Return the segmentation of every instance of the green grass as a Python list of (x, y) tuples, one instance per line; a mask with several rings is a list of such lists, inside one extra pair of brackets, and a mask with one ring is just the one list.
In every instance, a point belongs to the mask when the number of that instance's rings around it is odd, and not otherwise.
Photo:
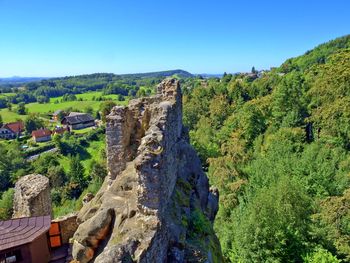
[(12, 96), (15, 96), (17, 94), (15, 93), (0, 93), (0, 98)]
[(23, 120), (28, 116), (26, 115), (20, 115), (14, 112), (10, 111), (6, 108), (7, 109), (0, 109), (0, 114), (2, 117), (4, 123), (7, 122), (13, 122), (19, 119)]
[(91, 193), (95, 195), (97, 193), (101, 186), (103, 181), (101, 180), (97, 181), (93, 180), (83, 192), (79, 198), (77, 199), (69, 200), (65, 200), (62, 202), (64, 203), (59, 206), (53, 206), (53, 213), (55, 218), (66, 215), (70, 213), (75, 212), (80, 210), (82, 206), (82, 200), (87, 193)]
[[(93, 97), (102, 97), (107, 99), (116, 100), (117, 100), (118, 96), (118, 95), (115, 94), (103, 95), (101, 91), (97, 91), (93, 92), (89, 92), (81, 94), (76, 94), (76, 96), (78, 99), (80, 98), (84, 100), (91, 101), (93, 100)], [(63, 97), (59, 97), (57, 98), (52, 98), (53, 101), (57, 99), (61, 100), (60, 99)]]
[(87, 128), (86, 128), (78, 130), (73, 130), (72, 132), (75, 134), (84, 134), (94, 129), (94, 127), (89, 127)]
[(98, 101), (69, 101), (67, 102), (61, 102), (56, 104), (51, 102), (49, 103), (44, 104), (34, 103), (27, 104), (26, 107), (27, 108), (29, 113), (46, 113), (53, 112), (60, 109), (66, 109), (72, 107), (72, 108), (76, 108), (80, 110), (83, 110), (88, 107), (92, 107), (95, 111), (98, 110), (99, 106), (102, 103)]
[[(61, 109), (63, 110), (69, 108), (75, 108), (83, 111), (85, 109), (90, 106), (95, 111), (99, 109), (100, 105), (103, 101), (93, 101), (92, 98), (101, 96), (110, 99), (114, 101), (119, 105), (127, 105), (128, 101), (127, 97), (125, 101), (117, 101), (118, 95), (113, 94), (111, 95), (102, 96), (102, 93), (102, 92), (97, 91), (95, 92), (90, 92), (83, 94), (78, 94), (76, 95), (79, 100), (80, 97), (84, 101), (76, 101), (60, 102), (62, 97), (51, 98), (50, 103), (42, 104), (36, 103), (32, 103), (26, 104), (26, 109), (27, 107), (29, 113), (37, 113), (42, 114), (51, 113), (57, 110)], [(8, 111), (8, 109), (0, 109), (0, 114), (2, 117), (4, 122), (12, 122), (18, 119), (24, 120), (28, 116), (24, 115), (18, 115), (16, 112)], [(13, 110), (16, 110), (17, 105), (13, 105)], [(11, 94), (9, 93), (3, 93), (6, 94)], [(58, 101), (58, 103), (54, 102)]]
[(4, 98), (9, 96), (13, 96), (17, 94), (15, 93), (0, 93), (0, 98)]
[[(87, 173), (92, 161), (95, 160), (97, 161), (101, 159), (100, 154), (101, 154), (101, 150), (105, 148), (105, 143), (104, 136), (102, 140), (97, 141), (93, 141), (89, 142), (89, 147), (85, 148), (88, 154), (88, 156), (81, 156), (82, 158), (82, 163)], [(60, 155), (60, 159), (59, 161), (65, 172), (69, 172), (69, 157)]]
[[(93, 97), (98, 98), (96, 97), (101, 97), (112, 100), (117, 100), (118, 96), (119, 95), (113, 94), (107, 95), (103, 95), (101, 91), (96, 91), (94, 92), (89, 92), (81, 94), (76, 94), (76, 96), (78, 99), (82, 99), (85, 101), (93, 101)], [(62, 100), (63, 96), (60, 97), (50, 98), (50, 102), (53, 103), (58, 100), (59, 102)]]

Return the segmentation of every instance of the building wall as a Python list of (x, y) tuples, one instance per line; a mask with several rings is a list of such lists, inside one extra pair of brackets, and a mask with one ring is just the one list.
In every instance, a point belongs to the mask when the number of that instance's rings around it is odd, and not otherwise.
[(7, 139), (11, 139), (16, 137), (16, 135), (12, 132), (7, 129), (0, 128), (0, 138)]
[(25, 245), (17, 247), (15, 247), (5, 250), (0, 251), (0, 254), (5, 254), (11, 252), (15, 252), (13, 251), (19, 250), (22, 257), (22, 260), (18, 262), (23, 263), (31, 263), (31, 257), (30, 248), (28, 244), (25, 244)]
[(84, 128), (91, 127), (95, 125), (94, 121), (86, 123), (81, 123), (68, 126), (73, 130), (84, 129)]
[(51, 136), (47, 136), (45, 137), (35, 138), (35, 141), (38, 142), (43, 142), (50, 141), (51, 140)]
[(34, 263), (45, 263), (49, 262), (50, 258), (50, 254), (47, 237), (47, 233), (45, 233), (31, 243), (29, 246), (31, 254), (31, 262)]
[(62, 244), (67, 244), (69, 243), (69, 239), (72, 238), (78, 227), (78, 225), (76, 221), (77, 217), (77, 215), (75, 214), (71, 214), (66, 216), (58, 218), (52, 221), (53, 222), (58, 222), (60, 226), (60, 231), (62, 240)]

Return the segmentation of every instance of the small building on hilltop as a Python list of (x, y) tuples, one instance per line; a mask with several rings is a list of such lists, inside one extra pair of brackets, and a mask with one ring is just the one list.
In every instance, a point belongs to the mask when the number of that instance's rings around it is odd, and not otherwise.
[(0, 138), (7, 139), (13, 139), (20, 136), (24, 131), (24, 123), (21, 121), (16, 121), (18, 122), (13, 122), (4, 124), (0, 129)]
[(51, 215), (46, 216), (27, 217), (8, 220), (6, 221), (0, 221), (0, 262), (14, 262), (37, 263), (47, 263), (51, 259), (48, 237), (51, 224)]
[(32, 132), (32, 137), (35, 142), (43, 142), (50, 141), (51, 139), (51, 131), (47, 129), (40, 129)]
[(69, 115), (69, 116), (64, 117), (61, 123), (65, 127), (69, 127), (71, 131), (72, 130), (85, 129), (83, 128), (91, 127), (95, 125), (95, 120), (90, 114), (75, 112), (71, 112)]

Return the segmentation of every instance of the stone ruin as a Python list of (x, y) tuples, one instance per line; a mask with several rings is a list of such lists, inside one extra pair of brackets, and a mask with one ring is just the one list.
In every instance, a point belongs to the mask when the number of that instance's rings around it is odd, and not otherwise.
[(43, 175), (37, 174), (31, 174), (22, 177), (16, 182), (15, 187), (13, 213), (13, 218), (28, 217), (40, 216), (51, 215), (51, 200), (49, 183), (49, 179)]
[[(202, 169), (201, 163), (195, 151), (189, 143), (188, 130), (182, 125), (182, 98), (179, 80), (168, 79), (159, 84), (157, 95), (130, 101), (129, 106), (116, 106), (107, 118), (106, 136), (107, 144), (108, 175), (99, 191), (94, 198), (83, 206), (78, 215), (79, 226), (73, 237), (73, 258), (81, 263), (92, 262), (100, 263), (121, 262), (145, 262), (149, 263), (172, 262), (222, 262), (220, 244), (212, 229), (212, 223), (218, 210), (218, 193), (216, 189), (209, 189), (208, 179)], [(203, 225), (203, 230), (193, 230), (193, 222), (195, 216), (200, 216), (207, 224)]]

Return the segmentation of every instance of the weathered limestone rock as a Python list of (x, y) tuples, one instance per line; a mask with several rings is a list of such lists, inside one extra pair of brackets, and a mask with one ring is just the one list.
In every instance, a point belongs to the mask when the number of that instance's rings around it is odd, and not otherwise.
[(15, 185), (14, 204), (14, 209), (13, 218), (26, 217), (38, 216), (51, 215), (51, 201), (49, 183), (49, 179), (46, 177), (39, 174), (32, 174), (23, 177), (19, 179)]
[(83, 198), (82, 202), (83, 204), (84, 205), (89, 202), (94, 198), (94, 195), (91, 193), (87, 193)]
[[(213, 188), (209, 191), (208, 179), (202, 169), (201, 163), (194, 149), (190, 146), (188, 133), (182, 124), (182, 97), (179, 82), (174, 79), (167, 79), (158, 86), (158, 94), (152, 97), (133, 100), (125, 107), (115, 107), (107, 118), (106, 136), (107, 146), (108, 175), (100, 190), (92, 200), (84, 205), (78, 215), (79, 227), (74, 236), (73, 255), (75, 259), (83, 263), (93, 261), (97, 263), (128, 262), (145, 262), (150, 263), (173, 262), (222, 262), (220, 245), (212, 229), (212, 224), (218, 209), (218, 190)], [(198, 226), (198, 222), (204, 222), (202, 228)]]
[(112, 220), (114, 216), (114, 210), (111, 209), (107, 210), (103, 210), (88, 220), (86, 224), (81, 224), (78, 228), (74, 237), (74, 247), (80, 249), (73, 249), (73, 257), (78, 258), (80, 263), (84, 263), (88, 262), (93, 258), (94, 254), (94, 250), (98, 247), (100, 242), (105, 239), (110, 231)]

